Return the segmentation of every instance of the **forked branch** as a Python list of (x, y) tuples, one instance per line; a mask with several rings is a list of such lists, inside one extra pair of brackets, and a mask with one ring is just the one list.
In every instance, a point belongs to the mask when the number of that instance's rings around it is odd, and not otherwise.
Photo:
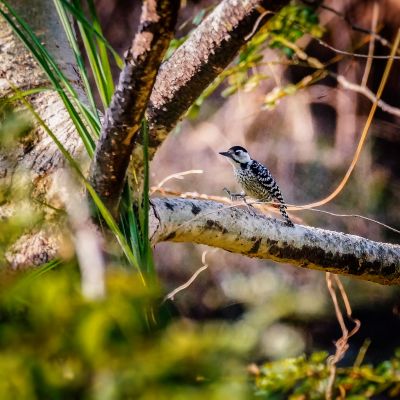
[[(146, 112), (149, 120), (150, 136), (149, 155), (151, 159), (169, 133), (183, 117), (193, 103), (200, 95), (229, 64), (237, 54), (239, 50), (268, 20), (275, 13), (288, 4), (290, 0), (223, 0), (214, 10), (192, 33), (183, 45), (178, 48), (168, 61), (161, 66), (150, 98), (150, 102)], [(135, 148), (131, 166), (140, 178), (143, 167), (143, 151), (139, 144)]]
[(90, 180), (94, 188), (110, 211), (115, 215), (117, 210), (134, 144), (155, 80), (157, 72), (174, 32), (180, 1), (176, 0), (147, 0), (143, 4), (140, 26), (131, 46), (128, 50), (125, 60), (125, 66), (119, 77), (119, 82), (105, 116), (100, 139), (97, 145), (94, 159), (92, 164)]

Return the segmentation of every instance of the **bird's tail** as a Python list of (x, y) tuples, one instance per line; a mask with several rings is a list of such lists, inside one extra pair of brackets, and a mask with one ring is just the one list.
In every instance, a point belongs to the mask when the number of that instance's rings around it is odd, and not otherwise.
[(290, 227), (294, 227), (294, 225), (289, 216), (286, 210), (286, 208), (287, 208), (285, 204), (281, 204), (279, 208), (284, 220), (285, 220), (286, 225), (288, 225)]
[(294, 227), (294, 225), (286, 211), (287, 207), (285, 203), (281, 192), (278, 186), (275, 183), (275, 187), (271, 189), (273, 198), (274, 198), (279, 201), (280, 205), (279, 204), (279, 209), (283, 218), (284, 219), (286, 224), (290, 227)]

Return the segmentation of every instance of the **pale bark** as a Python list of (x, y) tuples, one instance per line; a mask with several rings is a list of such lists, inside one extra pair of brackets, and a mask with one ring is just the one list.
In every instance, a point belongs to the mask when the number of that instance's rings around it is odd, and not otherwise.
[(300, 225), (289, 227), (282, 221), (259, 214), (255, 215), (240, 207), (227, 206), (213, 201), (175, 198), (152, 198), (151, 203), (150, 228), (151, 239), (153, 244), (165, 241), (198, 243), (253, 257), (291, 264), (295, 266), (339, 274), (388, 285), (400, 284), (400, 246), (386, 243), (375, 242), (358, 236)]
[[(12, 191), (12, 185), (18, 185), (22, 175), (24, 182), (31, 182), (26, 187), (26, 194), (34, 199), (59, 207), (60, 203), (57, 191), (54, 187), (58, 171), (66, 166), (66, 161), (54, 142), (40, 126), (36, 125), (34, 129), (14, 147), (0, 149), (0, 185), (3, 191)], [(84, 99), (84, 94), (81, 88), (80, 79), (74, 68), (75, 60), (60, 23), (52, 0), (36, 0), (29, 2), (29, 7), (25, 0), (14, 0), (11, 4), (39, 36), (42, 42), (51, 53), (63, 72), (70, 80), (78, 94)], [(40, 87), (51, 87), (50, 82), (30, 53), (14, 34), (6, 21), (0, 16), (0, 95), (3, 99), (13, 94), (12, 85), (20, 90), (27, 90)], [(65, 147), (74, 157), (80, 160), (83, 170), (88, 168), (88, 157), (67, 111), (59, 95), (55, 91), (49, 90), (27, 97), (36, 111)], [(58, 236), (60, 232), (55, 225), (47, 225), (26, 233), (18, 241), (7, 253), (7, 259), (12, 267), (17, 268), (33, 265), (39, 265), (51, 260), (56, 256), (59, 247)], [(17, 211), (14, 204), (5, 203), (0, 206), (0, 217), (5, 219)], [(34, 123), (34, 118), (28, 113)]]
[[(0, 152), (0, 176), (2, 180), (2, 184), (11, 182), (13, 176), (17, 169), (24, 173), (29, 173), (34, 184), (35, 194), (47, 196), (53, 178), (52, 173), (65, 164), (64, 158), (53, 141), (41, 127), (37, 127), (11, 152), (7, 149)], [(13, 0), (12, 5), (17, 11), (30, 25), (40, 38), (42, 42), (51, 53), (63, 72), (70, 80), (78, 94), (84, 99), (84, 95), (80, 83), (80, 79), (74, 68), (75, 60), (60, 23), (52, 0), (37, 0), (30, 2), (28, 8), (25, 0)], [(40, 87), (49, 89), (51, 85), (47, 77), (20, 40), (13, 33), (6, 21), (0, 16), (0, 97), (4, 98), (13, 94), (12, 85), (20, 90), (27, 90)], [(49, 90), (33, 95), (28, 98), (34, 108), (70, 153), (76, 157), (85, 158), (85, 154), (81, 141), (69, 116), (58, 94), (54, 91)]]

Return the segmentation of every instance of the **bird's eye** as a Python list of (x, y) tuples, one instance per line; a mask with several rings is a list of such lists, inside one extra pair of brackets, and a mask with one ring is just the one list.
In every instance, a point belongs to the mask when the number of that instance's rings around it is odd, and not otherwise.
[(240, 155), (240, 150), (238, 150), (236, 151), (235, 152), (236, 155)]

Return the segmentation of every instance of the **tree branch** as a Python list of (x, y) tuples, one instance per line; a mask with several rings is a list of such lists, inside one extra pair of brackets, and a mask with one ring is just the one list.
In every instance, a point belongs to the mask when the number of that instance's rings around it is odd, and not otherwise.
[(338, 75), (331, 73), (329, 75), (335, 77), (338, 83), (345, 89), (353, 91), (361, 94), (368, 98), (372, 103), (377, 102), (377, 106), (383, 110), (383, 111), (398, 117), (400, 117), (400, 109), (396, 107), (389, 105), (379, 98), (378, 102), (374, 93), (370, 89), (365, 86), (362, 86), (349, 81), (342, 75)]
[[(250, 38), (273, 14), (288, 4), (290, 0), (223, 0), (215, 9), (193, 32), (183, 45), (178, 48), (168, 61), (161, 66), (150, 98), (150, 102), (146, 112), (149, 120), (150, 136), (149, 155), (151, 159), (168, 134), (182, 118), (193, 103), (200, 95), (229, 64), (234, 58), (239, 50)], [(136, 172), (136, 176), (140, 176), (143, 168), (143, 151), (140, 145), (136, 145), (134, 151), (131, 167)], [(257, 20), (265, 10), (272, 12), (265, 14), (261, 24)]]
[(153, 244), (164, 241), (183, 242), (192, 242), (220, 248), (248, 256), (288, 263), (296, 266), (330, 272), (388, 285), (400, 284), (400, 246), (376, 242), (357, 236), (299, 225), (294, 228), (288, 227), (282, 222), (262, 215), (253, 216), (246, 210), (235, 207), (227, 207), (217, 202), (171, 198), (153, 198), (151, 202), (150, 227), (151, 239)]
[(135, 138), (138, 133), (156, 76), (159, 67), (173, 35), (180, 3), (180, 0), (147, 0), (143, 4), (140, 27), (126, 56), (124, 68), (120, 75), (119, 82), (105, 116), (100, 139), (96, 148), (95, 156), (92, 164), (90, 180), (94, 188), (110, 211), (115, 215), (118, 207)]

